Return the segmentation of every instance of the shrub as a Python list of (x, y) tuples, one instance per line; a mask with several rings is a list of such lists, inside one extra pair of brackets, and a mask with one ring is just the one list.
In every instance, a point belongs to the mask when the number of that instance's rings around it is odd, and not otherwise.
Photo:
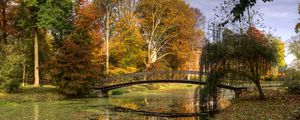
[(16, 49), (18, 48), (13, 45), (0, 45), (0, 86), (4, 88), (7, 92), (17, 92), (19, 88), (19, 83), (17, 79), (21, 79), (22, 77), (22, 63), (24, 63), (24, 54), (18, 53), (18, 52)]
[(14, 79), (15, 80), (9, 81), (4, 85), (4, 87), (5, 91), (9, 93), (14, 93), (19, 92), (20, 88), (20, 84), (18, 80)]
[(64, 94), (71, 96), (83, 96), (89, 94), (92, 92), (89, 88), (92, 84), (95, 79), (96, 81), (98, 76), (99, 77), (101, 67), (96, 63), (92, 61), (93, 57), (91, 52), (92, 48), (91, 46), (85, 45), (87, 46), (80, 45), (75, 42), (70, 40), (65, 40), (63, 46), (61, 49), (61, 54), (57, 55), (55, 60), (49, 62), (48, 65), (49, 69), (51, 69), (51, 75), (55, 78), (55, 82), (58, 87), (59, 91), (63, 93)]
[(111, 94), (114, 95), (122, 95), (124, 93), (122, 91), (118, 90), (113, 90)]
[(288, 68), (290, 69), (285, 70), (285, 77), (283, 78), (284, 80), (285, 87), (286, 85), (289, 89), (289, 91), (293, 92), (300, 93), (300, 71), (293, 68)]

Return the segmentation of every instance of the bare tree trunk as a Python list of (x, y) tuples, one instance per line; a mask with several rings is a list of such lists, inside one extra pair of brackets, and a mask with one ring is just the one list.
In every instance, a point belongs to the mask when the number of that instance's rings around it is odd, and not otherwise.
[(39, 57), (38, 44), (38, 40), (37, 29), (34, 34), (34, 86), (38, 87), (39, 85), (39, 80), (40, 82), (39, 77), (39, 67), (38, 69), (39, 65)]
[(22, 85), (25, 86), (26, 72), (26, 67), (24, 62), (23, 67), (23, 75), (22, 79), (23, 81)]
[(105, 32), (106, 36), (105, 35), (106, 43), (106, 50), (107, 48), (106, 52), (107, 56), (106, 63), (106, 74), (109, 75), (109, 38), (110, 34), (109, 36), (110, 28), (109, 26), (110, 22), (110, 12), (107, 8), (106, 19), (106, 26), (105, 24), (106, 28), (106, 34)]
[(7, 35), (8, 37), (7, 32), (7, 10), (6, 12), (7, 6), (7, 1), (3, 0), (5, 1), (1, 1), (0, 5), (4, 6), (3, 7), (1, 11), (0, 10), (2, 17), (2, 25), (1, 28), (2, 26), (3, 38), (3, 43), (6, 44), (7, 44)]
[(258, 90), (260, 99), (263, 100), (265, 99), (265, 96), (261, 87), (259, 80), (258, 80), (253, 83), (255, 83)]
[(258, 89), (260, 98), (262, 100), (266, 99), (265, 98), (261, 85), (259, 81), (257, 83), (256, 81), (256, 85)]
[(8, 37), (7, 32), (7, 23), (5, 15), (4, 14), (3, 20), (4, 18), (3, 25), (3, 43), (6, 44), (7, 44), (7, 35)]

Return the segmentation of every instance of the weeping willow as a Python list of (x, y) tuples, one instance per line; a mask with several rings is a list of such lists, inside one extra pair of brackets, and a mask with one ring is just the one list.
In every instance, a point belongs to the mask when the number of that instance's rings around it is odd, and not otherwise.
[(208, 84), (205, 90), (209, 97), (216, 102), (218, 90), (217, 85), (220, 84), (225, 84), (234, 86), (238, 86), (243, 85), (246, 83), (253, 82), (257, 87), (260, 95), (260, 99), (264, 99), (265, 97), (261, 88), (260, 81), (265, 74), (270, 70), (272, 65), (276, 64), (276, 51), (275, 44), (272, 40), (265, 37), (255, 37), (251, 34), (245, 33), (244, 34), (236, 33), (227, 29), (220, 30), (219, 28), (215, 35), (218, 37), (214, 36), (212, 41), (208, 41), (204, 47), (203, 50), (201, 62), (201, 66), (206, 66), (202, 68), (209, 73), (207, 79)]

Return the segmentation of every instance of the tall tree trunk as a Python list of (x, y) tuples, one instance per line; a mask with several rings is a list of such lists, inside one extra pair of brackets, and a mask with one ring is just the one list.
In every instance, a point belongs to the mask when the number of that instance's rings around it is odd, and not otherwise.
[(24, 62), (23, 65), (23, 77), (22, 78), (23, 82), (23, 86), (25, 86), (26, 73), (26, 67)]
[(34, 86), (38, 87), (39, 85), (39, 80), (40, 82), (39, 77), (39, 67), (38, 69), (39, 65), (39, 58), (38, 43), (38, 35), (37, 35), (38, 33), (37, 32), (39, 31), (35, 30), (34, 35)]
[(110, 34), (109, 36), (110, 29), (110, 25), (109, 27), (110, 21), (110, 12), (111, 11), (107, 10), (106, 17), (106, 26), (105, 24), (106, 28), (106, 34), (105, 32), (106, 36), (105, 35), (106, 43), (106, 50), (107, 48), (106, 52), (107, 56), (106, 63), (106, 74), (109, 75), (109, 38)]
[(1, 23), (2, 21), (2, 27), (1, 25), (2, 29), (1, 27), (3, 34), (3, 41), (1, 41), (5, 44), (7, 44), (7, 35), (8, 37), (7, 32), (7, 10), (6, 12), (7, 6), (7, 1), (3, 0), (5, 1), (1, 1), (0, 6), (1, 4), (3, 8), (0, 8), (3, 10), (0, 11), (2, 16), (2, 19)]
[(6, 15), (4, 15), (3, 18), (4, 19), (3, 22), (3, 43), (6, 44), (7, 44), (7, 35), (8, 37), (7, 32), (7, 24)]

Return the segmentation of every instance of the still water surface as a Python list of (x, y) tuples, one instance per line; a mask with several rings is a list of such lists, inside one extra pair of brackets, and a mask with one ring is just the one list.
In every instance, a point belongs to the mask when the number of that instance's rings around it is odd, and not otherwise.
[(119, 112), (119, 110), (114, 110), (115, 107), (129, 108), (133, 110), (142, 111), (154, 112), (169, 113), (197, 113), (198, 111), (197, 107), (198, 103), (194, 99), (195, 88), (193, 87), (187, 89), (171, 90), (165, 90), (146, 92), (135, 92), (117, 96), (112, 96), (109, 98), (100, 98), (78, 99), (65, 100), (59, 101), (37, 102), (29, 102), (18, 104), (9, 104), (1, 106), (0, 111), (0, 120), (198, 120), (198, 117), (190, 117), (172, 118), (156, 116), (150, 116), (139, 113), (133, 112)]

